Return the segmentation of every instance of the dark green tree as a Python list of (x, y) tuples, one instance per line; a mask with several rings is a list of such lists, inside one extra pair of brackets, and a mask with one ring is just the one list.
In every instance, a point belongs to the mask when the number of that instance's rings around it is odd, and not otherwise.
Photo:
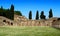
[(14, 20), (14, 5), (12, 3), (10, 10), (9, 14), (10, 12), (10, 19)]
[(1, 6), (1, 10), (3, 10), (3, 6)]
[(29, 14), (29, 18), (31, 21), (32, 17), (32, 11), (30, 11)]
[(10, 10), (12, 12), (14, 12), (14, 5), (12, 3)]
[(11, 16), (10, 11), (9, 9), (8, 9), (4, 12), (6, 13), (6, 17), (10, 19), (10, 14)]
[(3, 16), (9, 19), (14, 20), (14, 14), (16, 14), (22, 16), (22, 13), (19, 11), (14, 11), (14, 5), (11, 5), (10, 9), (4, 9), (1, 5), (0, 10), (0, 16)]
[(44, 11), (41, 11), (40, 19), (41, 18), (42, 19), (46, 19), (46, 16), (44, 15)]
[(0, 16), (4, 15), (3, 14), (3, 6), (1, 6), (0, 11)]
[(53, 17), (52, 9), (50, 9), (49, 14), (49, 18)]
[(36, 16), (36, 20), (39, 20), (39, 13), (37, 9)]

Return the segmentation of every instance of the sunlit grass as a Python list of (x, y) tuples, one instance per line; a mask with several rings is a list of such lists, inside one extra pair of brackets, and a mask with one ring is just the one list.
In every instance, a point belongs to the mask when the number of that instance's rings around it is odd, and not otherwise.
[(20, 26), (22, 27), (17, 26), (19, 27), (15, 26), (2, 26), (4, 27), (0, 27), (0, 36), (60, 36), (60, 30), (50, 27), (40, 26), (42, 27), (36, 27), (38, 26), (32, 27), (30, 27), (26, 26), (28, 27), (23, 26), (25, 27)]

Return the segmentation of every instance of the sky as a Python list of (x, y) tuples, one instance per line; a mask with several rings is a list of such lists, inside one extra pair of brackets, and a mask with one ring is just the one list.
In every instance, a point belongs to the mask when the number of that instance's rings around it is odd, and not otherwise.
[(35, 19), (37, 9), (39, 12), (39, 16), (42, 10), (43, 12), (44, 10), (44, 16), (45, 14), (47, 19), (48, 18), (49, 12), (49, 11), (51, 8), (53, 12), (53, 16), (56, 17), (60, 17), (60, 0), (0, 0), (0, 7), (3, 6), (3, 8), (7, 9), (10, 8), (11, 4), (15, 5), (14, 6), (14, 10), (17, 10), (22, 12), (20, 13), (24, 14), (22, 15), (28, 18), (30, 9), (32, 12), (32, 18)]

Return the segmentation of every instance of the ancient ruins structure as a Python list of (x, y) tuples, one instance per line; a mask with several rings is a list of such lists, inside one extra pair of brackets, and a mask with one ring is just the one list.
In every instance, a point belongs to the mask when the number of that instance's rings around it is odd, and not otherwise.
[(59, 20), (55, 17), (56, 18), (52, 18), (45, 20), (41, 19), (43, 20), (30, 20), (23, 16), (14, 15), (14, 21), (6, 18), (5, 17), (1, 17), (0, 15), (0, 25), (4, 25), (8, 26), (6, 25), (11, 26), (57, 26), (55, 25), (59, 26), (58, 25), (60, 26), (60, 20)]
[[(54, 22), (55, 21), (53, 20), (58, 21), (57, 18), (52, 18), (45, 20), (41, 19), (43, 20), (30, 20), (23, 16), (21, 16), (15, 15), (14, 19), (16, 19), (14, 21), (18, 22), (17, 25), (20, 26), (52, 26)], [(56, 24), (57, 24), (57, 23), (56, 22)], [(60, 24), (60, 23), (59, 22), (59, 24)]]

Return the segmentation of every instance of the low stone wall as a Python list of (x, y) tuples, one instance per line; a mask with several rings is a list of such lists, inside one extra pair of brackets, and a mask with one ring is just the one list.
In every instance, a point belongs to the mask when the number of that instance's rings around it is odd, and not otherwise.
[[(50, 26), (50, 23), (47, 23), (47, 21), (43, 20), (43, 21), (40, 21), (40, 20), (22, 20), (22, 21), (21, 20), (19, 25), (17, 24), (18, 26)], [(49, 24), (49, 25), (48, 25)]]

